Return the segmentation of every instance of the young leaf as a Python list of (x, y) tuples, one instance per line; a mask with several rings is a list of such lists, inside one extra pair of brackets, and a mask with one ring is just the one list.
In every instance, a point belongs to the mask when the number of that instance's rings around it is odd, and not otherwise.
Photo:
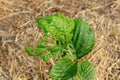
[(87, 54), (89, 53), (87, 52), (90, 52), (93, 48), (95, 41), (95, 37), (93, 32), (87, 23), (85, 22), (81, 19), (77, 19), (73, 20), (75, 21), (75, 28), (74, 28), (72, 41), (74, 46), (75, 51), (75, 55), (76, 54), (78, 58), (80, 58)]
[[(45, 46), (41, 41), (40, 44), (37, 46), (32, 48), (30, 47), (25, 47), (25, 51), (29, 54), (27, 55), (34, 56), (40, 56), (44, 61), (48, 61), (50, 58), (54, 57), (58, 57), (61, 52), (62, 52), (62, 48), (59, 46)], [(46, 51), (50, 52), (47, 54), (45, 54)]]
[(89, 62), (88, 61), (84, 61), (78, 64), (77, 72), (77, 75), (79, 80), (94, 80), (95, 72), (94, 66)]
[[(29, 55), (34, 56), (39, 56), (44, 60), (46, 61), (50, 59), (48, 58), (55, 57), (59, 56), (60, 52), (61, 54), (63, 50), (67, 50), (67, 47), (72, 38), (73, 34), (71, 32), (73, 31), (74, 27), (74, 22), (73, 20), (68, 18), (61, 14), (55, 14), (53, 15), (40, 18), (37, 18), (36, 20), (39, 26), (43, 29), (44, 33), (44, 35), (41, 42), (35, 47), (31, 48), (33, 47), (26, 47), (26, 51)], [(47, 55), (44, 53), (48, 52)], [(49, 46), (45, 45), (48, 44), (49, 44)]]
[(58, 40), (61, 40), (62, 38), (63, 42), (66, 36), (68, 42), (69, 39), (70, 41), (72, 37), (72, 33), (71, 33), (74, 28), (74, 21), (72, 19), (68, 18), (67, 19), (64, 15), (60, 14), (55, 14), (53, 15), (40, 18), (37, 18), (36, 20), (39, 26), (43, 29), (45, 33), (48, 33), (52, 35), (52, 37), (53, 37)]
[(76, 73), (77, 71), (77, 65), (76, 61), (74, 62), (72, 62), (70, 58), (67, 56), (65, 56), (65, 57), (57, 61), (53, 67), (52, 68), (50, 75), (52, 79), (53, 80), (66, 80), (70, 79), (71, 80)]

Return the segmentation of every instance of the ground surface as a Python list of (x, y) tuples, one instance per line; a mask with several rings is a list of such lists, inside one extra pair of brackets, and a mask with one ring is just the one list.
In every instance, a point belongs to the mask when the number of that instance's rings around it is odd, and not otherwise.
[(42, 34), (40, 29), (35, 22), (35, 18), (39, 16), (43, 16), (52, 14), (57, 13), (62, 13), (69, 17), (73, 18), (74, 17), (82, 18), (88, 22), (91, 26), (93, 30), (95, 33), (96, 39), (96, 43), (94, 48), (92, 52), (88, 55), (83, 58), (83, 59), (87, 59), (92, 63), (94, 64), (96, 71), (96, 76), (95, 80), (120, 80), (120, 0), (0, 0), (0, 80), (49, 80), (49, 73), (51, 64), (48, 62), (49, 63), (45, 63), (38, 57), (31, 57), (25, 54), (24, 47), (27, 45), (33, 46), (37, 44), (41, 38)]

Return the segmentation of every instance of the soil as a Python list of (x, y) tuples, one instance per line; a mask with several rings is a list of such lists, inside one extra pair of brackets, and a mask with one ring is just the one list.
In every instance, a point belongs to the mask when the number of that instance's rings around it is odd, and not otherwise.
[(93, 50), (87, 55), (83, 58), (81, 60), (85, 59), (90, 61), (90, 62), (94, 64), (96, 71), (96, 75), (95, 80), (120, 80), (120, 0), (0, 0), (0, 80), (50, 80), (49, 75), (49, 74), (51, 67), (51, 63), (49, 62), (45, 63), (40, 57), (32, 57), (27, 55), (24, 50), (25, 46), (34, 46), (38, 44), (42, 36), (42, 32), (40, 28), (38, 26), (35, 21), (35, 18), (53, 14), (56, 13), (60, 13), (65, 15), (71, 18), (81, 18), (88, 22), (93, 30), (95, 34), (96, 39), (96, 43)]

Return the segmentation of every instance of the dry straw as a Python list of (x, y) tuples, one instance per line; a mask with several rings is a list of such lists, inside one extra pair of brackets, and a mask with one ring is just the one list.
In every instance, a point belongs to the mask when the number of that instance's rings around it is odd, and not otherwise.
[(96, 76), (95, 80), (120, 80), (120, 0), (68, 0), (0, 0), (0, 80), (49, 80), (49, 72), (51, 67), (51, 63), (50, 62), (46, 63), (42, 61), (39, 57), (31, 57), (26, 54), (25, 55), (24, 48), (26, 45), (35, 46), (40, 40), (42, 36), (42, 32), (40, 28), (39, 29), (35, 21), (35, 18), (39, 16), (43, 16), (52, 14), (57, 13), (62, 13), (69, 17), (77, 17), (82, 18), (88, 22), (91, 26), (95, 34), (96, 38), (96, 42), (95, 46), (93, 50), (90, 54), (85, 56), (82, 60), (87, 59), (94, 64), (96, 71)]

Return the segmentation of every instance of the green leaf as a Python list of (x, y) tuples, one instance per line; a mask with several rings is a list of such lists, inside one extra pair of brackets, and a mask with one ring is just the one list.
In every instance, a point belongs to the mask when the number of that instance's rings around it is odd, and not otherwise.
[(78, 66), (77, 71), (78, 69), (77, 73), (78, 79), (81, 80), (94, 80), (95, 75), (95, 71), (94, 67), (91, 63), (87, 61), (84, 61), (78, 64)]
[(76, 73), (77, 71), (77, 65), (76, 61), (74, 62), (73, 62), (70, 60), (72, 59), (67, 56), (65, 56), (65, 57), (61, 59), (56, 62), (55, 63), (55, 64), (52, 68), (50, 75), (52, 79), (53, 80), (66, 80), (70, 79), (71, 80)]
[(95, 41), (95, 37), (93, 32), (89, 25), (81, 19), (76, 19), (74, 20), (75, 24), (75, 27), (73, 32), (73, 36), (72, 40), (75, 51), (76, 56), (79, 58), (83, 57), (84, 56), (90, 52), (93, 48)]
[[(47, 31), (45, 32), (50, 32), (51, 34), (54, 33), (59, 33), (57, 31), (62, 32), (61, 31), (65, 32), (63, 31), (67, 32), (71, 32), (74, 28), (74, 21), (71, 19), (65, 17), (64, 15), (60, 14), (55, 14), (53, 15), (40, 18), (37, 18), (36, 20), (39, 26), (43, 28), (43, 30)], [(53, 30), (57, 30), (55, 31)]]
[[(31, 48), (33, 47), (25, 47), (25, 51), (29, 54), (27, 55), (34, 56), (40, 56), (44, 61), (48, 61), (50, 58), (54, 57), (58, 57), (59, 55), (62, 51), (61, 47), (59, 46), (49, 46), (51, 47), (45, 46), (42, 42), (40, 43), (39, 44), (39, 45), (35, 47)], [(49, 53), (45, 54), (46, 51), (49, 51)]]
[(75, 80), (73, 76), (72, 78), (67, 79), (69, 80)]
[(54, 57), (58, 57), (59, 55), (62, 51), (61, 47), (56, 46), (54, 47), (47, 47), (48, 49), (46, 50), (51, 51), (46, 55), (42, 54), (42, 57), (40, 54), (40, 56), (44, 61), (48, 61), (49, 59)]
[[(55, 57), (59, 56), (60, 52), (61, 54), (63, 50), (67, 50), (67, 47), (72, 38), (73, 35), (72, 32), (74, 28), (74, 22), (73, 20), (68, 18), (61, 14), (55, 14), (53, 15), (40, 18), (37, 18), (36, 21), (40, 27), (41, 27), (44, 32), (44, 35), (40, 43), (35, 47), (26, 47), (26, 49), (25, 49), (27, 53), (31, 56), (39, 56), (44, 60), (46, 61), (50, 59), (49, 58)], [(49, 46), (48, 46), (45, 44), (49, 44)], [(45, 53), (48, 52), (47, 54)]]
[(40, 18), (37, 18), (36, 20), (39, 26), (43, 29), (45, 33), (48, 33), (52, 35), (52, 37), (56, 37), (54, 38), (58, 40), (60, 39), (64, 40), (65, 35), (67, 38), (67, 40), (71, 40), (72, 36), (72, 33), (71, 33), (74, 28), (74, 21), (71, 19), (65, 17), (64, 15), (60, 14), (55, 14), (53, 15)]
[[(43, 52), (44, 53), (46, 50), (46, 48), (38, 48), (36, 47), (32, 48), (27, 46), (26, 48), (25, 46), (25, 51), (26, 51), (28, 55), (33, 56), (41, 56)], [(36, 53), (35, 54), (35, 52), (36, 52)]]

